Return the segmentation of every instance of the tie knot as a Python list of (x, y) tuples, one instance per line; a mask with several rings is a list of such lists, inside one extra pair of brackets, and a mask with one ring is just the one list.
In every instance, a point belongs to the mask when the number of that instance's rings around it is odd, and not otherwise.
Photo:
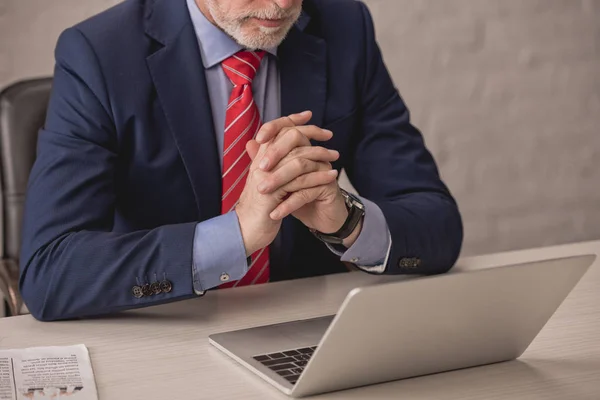
[(222, 66), (224, 71), (233, 84), (236, 86), (251, 84), (256, 75), (257, 72), (265, 53), (264, 51), (240, 51), (222, 62)]

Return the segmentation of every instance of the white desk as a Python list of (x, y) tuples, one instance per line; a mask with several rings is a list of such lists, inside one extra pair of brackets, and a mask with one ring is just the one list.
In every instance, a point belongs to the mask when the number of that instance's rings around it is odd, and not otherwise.
[[(387, 279), (357, 272), (211, 293), (203, 298), (124, 313), (114, 317), (74, 322), (41, 323), (28, 316), (0, 319), (0, 349), (52, 345), (86, 344), (90, 350), (101, 400), (168, 399), (285, 399), (281, 394), (209, 345), (207, 336), (215, 332), (330, 314), (335, 312), (349, 290), (355, 286)], [(600, 400), (600, 262), (596, 262), (521, 359), (517, 361), (378, 385), (315, 397), (326, 399), (487, 399)], [(455, 271), (585, 253), (600, 253), (600, 241), (463, 259), (459, 260)]]

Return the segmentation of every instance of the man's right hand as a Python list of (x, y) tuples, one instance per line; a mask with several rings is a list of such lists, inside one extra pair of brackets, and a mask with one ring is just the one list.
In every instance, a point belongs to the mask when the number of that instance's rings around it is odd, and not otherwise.
[[(247, 151), (251, 154), (253, 159), (245, 186), (235, 210), (237, 214), (246, 251), (247, 257), (256, 251), (269, 245), (275, 238), (281, 226), (281, 221), (275, 221), (269, 216), (285, 199), (284, 193), (276, 188), (271, 188), (268, 194), (262, 194), (263, 190), (259, 190), (259, 185), (268, 178), (271, 173), (260, 169), (259, 164), (268, 148), (268, 144), (259, 145), (254, 140), (247, 144)], [(298, 162), (302, 167), (296, 169), (293, 185), (295, 191), (320, 185), (326, 185), (337, 179), (337, 175), (328, 170), (316, 171), (314, 167), (316, 163), (329, 163), (338, 159), (339, 153), (319, 147), (310, 146), (309, 140), (326, 141), (332, 138), (332, 133), (313, 126), (303, 126), (311, 119), (311, 112), (293, 115), (269, 122), (262, 127), (266, 129), (283, 129), (294, 127), (305, 137), (289, 150), (302, 146), (302, 151), (296, 151), (296, 157), (310, 162)], [(304, 179), (297, 179), (304, 175)]]

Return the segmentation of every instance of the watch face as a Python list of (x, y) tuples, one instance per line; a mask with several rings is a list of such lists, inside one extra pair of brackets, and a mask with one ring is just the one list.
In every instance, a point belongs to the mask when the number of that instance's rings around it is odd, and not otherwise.
[(352, 198), (350, 196), (346, 195), (345, 196), (345, 204), (347, 208), (351, 208), (353, 204)]
[(355, 207), (359, 209), (364, 210), (364, 206), (362, 202), (356, 197), (349, 193), (345, 191), (342, 191), (343, 194), (345, 198), (346, 205), (349, 209), (353, 207)]

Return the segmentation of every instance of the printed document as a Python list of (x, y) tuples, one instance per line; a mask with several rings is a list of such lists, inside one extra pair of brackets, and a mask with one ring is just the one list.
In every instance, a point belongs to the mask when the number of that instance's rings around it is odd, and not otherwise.
[(0, 400), (28, 400), (32, 399), (65, 400), (98, 400), (97, 391), (88, 350), (83, 344), (74, 346), (56, 347), (42, 347), (13, 350), (0, 350)]

